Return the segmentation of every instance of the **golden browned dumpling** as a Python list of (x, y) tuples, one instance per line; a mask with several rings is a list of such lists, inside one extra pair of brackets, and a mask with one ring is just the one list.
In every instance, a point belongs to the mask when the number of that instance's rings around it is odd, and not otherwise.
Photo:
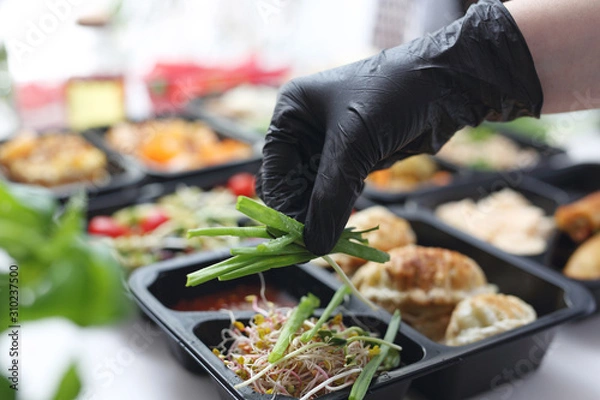
[(451, 317), (445, 336), (446, 344), (452, 346), (459, 346), (469, 344), (500, 333), (513, 329), (534, 321), (537, 317), (535, 310), (528, 304), (515, 296), (500, 294), (481, 294), (463, 300), (457, 305)]
[(600, 279), (600, 233), (596, 233), (595, 235), (588, 239), (576, 249), (576, 250), (570, 257), (564, 270), (564, 274), (572, 278), (579, 279)]
[(359, 268), (353, 278), (353, 282), (366, 297), (391, 312), (398, 308), (402, 312), (403, 320), (433, 340), (442, 340), (453, 309), (461, 300), (479, 293), (494, 292), (496, 288), (488, 284), (485, 275), (477, 263), (463, 254), (447, 249), (409, 245), (389, 250), (390, 260), (383, 264), (370, 262)]
[[(379, 226), (379, 229), (362, 235), (368, 240), (369, 246), (376, 248), (383, 251), (387, 251), (393, 248), (415, 243), (416, 237), (409, 224), (406, 220), (396, 215), (387, 209), (381, 206), (374, 206), (355, 213), (350, 217), (346, 226), (355, 228), (358, 230), (366, 230), (374, 227)], [(331, 257), (341, 266), (345, 273), (349, 274), (353, 274), (355, 270), (366, 262), (365, 260), (343, 254), (335, 254)], [(321, 259), (316, 263), (322, 266), (326, 266), (328, 264)]]

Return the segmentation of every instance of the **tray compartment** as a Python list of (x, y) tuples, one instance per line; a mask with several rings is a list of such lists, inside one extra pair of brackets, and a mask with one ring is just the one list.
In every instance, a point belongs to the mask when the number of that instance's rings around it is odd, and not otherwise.
[(410, 191), (396, 191), (379, 188), (367, 182), (362, 195), (371, 200), (380, 204), (403, 204), (409, 197), (420, 194), (427, 193), (432, 193), (442, 188), (450, 187), (463, 180), (464, 178), (459, 173), (460, 168), (448, 162), (432, 156), (432, 159), (437, 165), (440, 171), (444, 171), (452, 174), (451, 181), (446, 185), (440, 186), (433, 184), (423, 184)]
[[(401, 365), (395, 369), (381, 374), (376, 380), (366, 399), (402, 398), (410, 385), (410, 380), (404, 380), (394, 383), (390, 382), (401, 376), (401, 370), (422, 360), (425, 356), (425, 352), (422, 346), (399, 331), (393, 343), (402, 346), (401, 359)], [(227, 317), (203, 321), (194, 327), (193, 332), (203, 345), (211, 349), (217, 346), (222, 342), (221, 331), (230, 326), (230, 321)], [(384, 334), (388, 325), (380, 319), (368, 314), (362, 315), (344, 316), (345, 325), (358, 325), (378, 333), (380, 337)], [(210, 361), (231, 386), (229, 390), (233, 389), (234, 385), (243, 381), (231, 371), (215, 356), (211, 353)], [(262, 395), (255, 392), (250, 388), (243, 388), (238, 391), (244, 398), (261, 399), (270, 399), (273, 395)], [(319, 397), (324, 400), (343, 399), (347, 397), (349, 390), (344, 390)], [(238, 318), (241, 323), (248, 324), (248, 318)], [(230, 395), (224, 395), (223, 399), (237, 398)], [(289, 398), (284, 395), (278, 397)]]
[[(483, 199), (496, 192), (508, 188), (524, 196), (531, 204), (542, 209), (546, 216), (552, 216), (558, 206), (565, 203), (569, 197), (567, 193), (535, 179), (525, 176), (520, 176), (509, 180), (500, 177), (490, 178), (484, 178), (459, 183), (451, 187), (441, 188), (434, 193), (430, 193), (412, 196), (407, 202), (407, 207), (420, 209), (434, 215), (437, 207), (443, 204), (467, 199), (471, 199), (476, 202)], [(525, 256), (530, 259), (541, 263), (550, 246), (550, 240), (548, 240), (546, 250), (540, 254)], [(449, 226), (444, 222), (440, 220), (445, 226)], [(459, 232), (457, 228), (451, 228)]]
[[(183, 300), (201, 302), (203, 297), (213, 299), (215, 294), (230, 292), (234, 293), (249, 287), (260, 288), (260, 279), (257, 275), (249, 276), (229, 281), (212, 280), (196, 287), (185, 287), (186, 275), (200, 268), (210, 265), (218, 260), (212, 260), (208, 263), (203, 263), (180, 269), (161, 272), (154, 283), (149, 288), (150, 293), (166, 307), (172, 309)], [(267, 271), (263, 275), (267, 290), (267, 299), (273, 301), (269, 297), (269, 289), (277, 289), (285, 300), (287, 306), (291, 302), (296, 304), (303, 295), (310, 292), (320, 299), (322, 305), (328, 304), (335, 291), (316, 277), (305, 272), (299, 268), (280, 268)], [(258, 295), (258, 291), (254, 294)]]
[[(214, 174), (226, 169), (244, 164), (250, 161), (260, 160), (262, 144), (258, 139), (254, 139), (235, 131), (227, 130), (227, 128), (220, 126), (216, 126), (209, 120), (202, 120), (186, 113), (182, 113), (184, 114), (159, 116), (153, 119), (164, 119), (171, 118), (182, 119), (188, 121), (195, 121), (204, 122), (209, 127), (221, 138), (231, 138), (252, 145), (252, 154), (249, 158), (241, 160), (233, 160), (225, 163), (208, 166), (200, 168), (181, 171), (165, 171), (153, 168), (146, 165), (134, 156), (122, 153), (110, 146), (104, 138), (110, 127), (96, 128), (83, 132), (86, 138), (100, 148), (107, 152), (128, 160), (135, 165), (147, 175), (148, 181), (155, 182), (160, 182), (184, 179), (199, 174)], [(143, 121), (130, 121), (132, 123)]]

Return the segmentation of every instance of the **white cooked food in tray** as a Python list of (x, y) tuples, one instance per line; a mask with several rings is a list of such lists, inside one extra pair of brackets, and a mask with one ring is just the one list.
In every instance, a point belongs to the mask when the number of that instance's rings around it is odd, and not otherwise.
[(448, 203), (438, 206), (435, 212), (436, 216), (447, 223), (495, 246), (509, 253), (520, 255), (534, 255), (542, 253), (546, 248), (548, 238), (554, 226), (552, 218), (545, 215), (544, 210), (531, 204), (524, 196), (510, 189), (506, 188), (491, 195), (477, 202), (469, 199)]
[(476, 169), (491, 170), (508, 170), (532, 167), (540, 161), (540, 157), (537, 151), (531, 148), (521, 148), (515, 142), (508, 138), (499, 134), (491, 133), (478, 138), (475, 129), (467, 127), (455, 134), (441, 149), (436, 156), (460, 166), (468, 166)]
[(537, 316), (535, 310), (528, 304), (517, 297), (510, 295), (491, 293), (486, 293), (467, 298), (458, 303), (451, 316), (446, 333), (445, 344), (452, 346), (460, 346), (475, 342), (497, 334), (511, 330), (536, 320)]

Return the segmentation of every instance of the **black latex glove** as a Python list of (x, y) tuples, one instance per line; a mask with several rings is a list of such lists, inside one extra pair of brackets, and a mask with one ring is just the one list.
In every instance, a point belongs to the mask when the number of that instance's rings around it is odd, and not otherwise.
[(318, 255), (327, 254), (339, 238), (369, 172), (385, 167), (402, 158), (419, 153), (435, 153), (458, 130), (467, 125), (476, 126), (484, 120), (505, 121), (526, 115), (539, 117), (542, 104), (542, 91), (527, 45), (510, 14), (498, 0), (484, 0), (471, 7), (463, 18), (434, 33), (398, 47), (383, 51), (374, 57), (335, 69), (290, 81), (281, 89), (263, 151), (264, 159), (257, 183), (257, 191), (266, 204), (306, 223), (304, 237), (308, 250)]

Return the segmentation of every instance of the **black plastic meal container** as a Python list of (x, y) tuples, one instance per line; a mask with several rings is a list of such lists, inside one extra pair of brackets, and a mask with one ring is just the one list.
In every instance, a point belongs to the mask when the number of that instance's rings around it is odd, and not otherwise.
[[(188, 355), (179, 353), (176, 357), (187, 368), (197, 371), (193, 362), (207, 371), (219, 387), (222, 399), (271, 399), (273, 395), (259, 395), (249, 388), (235, 390), (232, 386), (242, 381), (211, 352), (211, 348), (221, 343), (221, 330), (230, 326), (229, 313), (208, 311), (185, 312), (171, 310), (172, 305), (183, 297), (200, 296), (223, 287), (233, 288), (240, 283), (259, 280), (257, 276), (226, 282), (210, 282), (195, 288), (183, 288), (186, 274), (223, 259), (227, 252), (201, 254), (184, 262), (179, 258), (137, 270), (130, 278), (130, 286), (136, 300), (149, 317), (155, 321)], [(408, 389), (413, 378), (446, 365), (452, 361), (433, 361), (428, 349), (419, 343), (419, 334), (403, 324), (394, 341), (403, 347), (401, 367), (381, 375), (370, 391), (369, 399), (402, 398)], [(304, 265), (296, 268), (276, 269), (264, 273), (265, 281), (277, 284), (279, 288), (296, 300), (309, 291), (319, 297), (323, 308), (328, 303), (339, 284), (335, 278), (321, 268), (310, 265)], [(384, 334), (390, 315), (382, 311), (375, 313), (352, 297), (343, 307), (350, 312), (353, 324), (358, 320), (364, 327)], [(237, 320), (244, 321), (256, 313), (245, 311), (233, 312)], [(342, 399), (347, 397), (348, 390), (320, 397), (324, 399)], [(323, 312), (321, 307), (316, 314)], [(283, 395), (276, 398), (288, 398)]]
[(402, 204), (411, 196), (419, 194), (432, 193), (441, 188), (451, 186), (465, 179), (464, 176), (459, 175), (459, 167), (452, 164), (439, 158), (432, 157), (432, 159), (437, 165), (439, 170), (451, 173), (452, 175), (452, 179), (447, 185), (441, 186), (426, 183), (419, 186), (414, 190), (410, 191), (387, 190), (371, 184), (367, 181), (364, 189), (362, 195), (367, 198), (372, 200), (377, 203), (382, 204)]
[[(562, 191), (519, 172), (513, 174), (488, 178), (481, 177), (473, 180), (460, 182), (448, 187), (441, 188), (434, 192), (411, 196), (407, 201), (407, 207), (415, 207), (430, 213), (434, 214), (437, 207), (443, 204), (468, 199), (478, 201), (497, 191), (508, 188), (524, 196), (534, 205), (544, 210), (545, 214), (551, 216), (559, 205), (563, 204), (568, 200), (568, 195)], [(526, 257), (538, 262), (542, 262), (547, 251)], [(550, 249), (550, 239), (546, 248)]]
[[(413, 386), (431, 399), (457, 400), (472, 396), (480, 392), (491, 390), (501, 385), (523, 377), (539, 367), (559, 324), (591, 314), (595, 308), (595, 302), (588, 291), (556, 272), (540, 268), (538, 264), (522, 257), (512, 256), (486, 243), (476, 240), (467, 234), (446, 226), (430, 215), (419, 213), (417, 218), (406, 215), (417, 237), (417, 243), (421, 245), (448, 248), (469, 256), (479, 264), (490, 283), (495, 284), (499, 292), (516, 296), (528, 303), (535, 309), (538, 316), (537, 320), (522, 327), (464, 346), (452, 347), (432, 342), (425, 338), (430, 347), (434, 347), (445, 357), (458, 361), (443, 369), (415, 380)], [(403, 210), (393, 209), (398, 214), (403, 215)]]
[[(576, 201), (587, 195), (600, 190), (600, 164), (590, 163), (578, 164), (544, 174), (540, 179), (561, 190), (567, 193), (569, 198), (568, 203)], [(544, 265), (549, 267), (558, 271), (562, 271), (568, 260), (578, 246), (578, 245), (571, 240), (569, 236), (564, 233), (556, 231), (551, 241), (551, 244), (544, 260)], [(573, 279), (590, 290), (595, 298), (596, 302), (600, 304), (600, 279), (594, 280), (581, 280)]]
[(161, 182), (148, 183), (138, 187), (134, 190), (125, 194), (119, 193), (98, 196), (94, 201), (89, 204), (88, 211), (88, 219), (98, 215), (109, 215), (123, 208), (137, 204), (152, 202), (156, 201), (159, 197), (170, 194), (175, 192), (177, 188), (183, 185), (199, 187), (204, 190), (209, 190), (217, 186), (222, 186), (226, 185), (228, 179), (235, 174), (243, 172), (254, 174), (258, 171), (261, 163), (261, 159), (252, 159), (214, 170), (209, 173), (203, 172), (199, 172), (192, 174), (187, 174), (179, 178)]
[(568, 202), (576, 201), (583, 197), (596, 191), (600, 190), (600, 164), (596, 163), (584, 163), (571, 165), (561, 169), (545, 171), (536, 178), (567, 193), (569, 197)]
[[(543, 264), (548, 267), (559, 272), (563, 270), (571, 256), (580, 244), (575, 243), (567, 234), (560, 232), (555, 232), (555, 233), (551, 240), (551, 245), (548, 252), (546, 254)], [(597, 304), (600, 304), (600, 279), (592, 279), (588, 280), (569, 278), (587, 288), (592, 294)], [(600, 312), (597, 308), (596, 312)]]
[[(59, 200), (64, 201), (81, 189), (85, 189), (88, 197), (88, 203), (93, 203), (97, 197), (105, 195), (117, 193), (119, 197), (133, 198), (134, 194), (133, 190), (143, 181), (145, 174), (135, 164), (116, 155), (111, 152), (105, 150), (102, 146), (98, 146), (95, 142), (84, 136), (85, 139), (93, 145), (101, 150), (107, 156), (107, 170), (109, 177), (106, 182), (101, 182), (97, 184), (84, 182), (67, 184), (46, 188)], [(4, 179), (9, 182), (13, 182), (26, 185), (39, 186), (23, 182), (19, 182), (13, 181), (2, 173), (2, 169), (0, 166), (0, 178)], [(0, 140), (0, 146), (12, 139)], [(41, 135), (46, 134), (42, 132)]]
[[(590, 293), (579, 285), (548, 269), (542, 269), (526, 259), (512, 256), (443, 225), (429, 214), (394, 210), (409, 220), (420, 245), (442, 247), (458, 251), (476, 260), (487, 275), (489, 282), (498, 286), (500, 292), (515, 295), (532, 305), (538, 313), (538, 320), (524, 326), (465, 346), (451, 347), (433, 342), (406, 324), (402, 324), (397, 339), (404, 349), (401, 355), (406, 364), (380, 377), (372, 387), (369, 399), (401, 399), (413, 379), (413, 386), (433, 399), (460, 399), (505, 383), (516, 375), (503, 376), (504, 369), (518, 370), (518, 378), (538, 367), (559, 325), (591, 313), (595, 305)], [(267, 399), (273, 396), (258, 395), (250, 390), (234, 390), (232, 385), (241, 381), (209, 350), (221, 329), (227, 326), (229, 319), (227, 314), (216, 312), (190, 312), (174, 311), (170, 307), (183, 297), (198, 297), (213, 290), (214, 285), (235, 285), (237, 281), (207, 283), (194, 288), (184, 288), (186, 274), (227, 257), (227, 252), (198, 254), (192, 258), (170, 260), (136, 270), (132, 275), (129, 282), (132, 293), (142, 309), (190, 355), (192, 361), (202, 366), (220, 386), (223, 399)], [(297, 297), (310, 291), (320, 297), (322, 307), (341, 283), (333, 275), (312, 265), (304, 265), (297, 268), (285, 268), (265, 273), (266, 281), (278, 282), (280, 288)], [(353, 297), (345, 306), (346, 314), (358, 314), (361, 318), (388, 323), (390, 315), (381, 309), (374, 313)], [(254, 313), (234, 313), (238, 319), (247, 318)], [(342, 398), (348, 392), (323, 396), (327, 398)]]
[[(259, 138), (253, 138), (240, 132), (229, 130), (222, 127), (216, 126), (208, 120), (200, 120), (194, 116), (187, 114), (178, 114), (174, 115), (162, 115), (153, 119), (177, 118), (192, 121), (198, 121), (206, 123), (219, 137), (235, 139), (248, 144), (252, 146), (252, 155), (248, 158), (241, 160), (235, 160), (220, 164), (182, 171), (165, 171), (149, 167), (139, 160), (134, 156), (121, 153), (114, 149), (106, 142), (105, 137), (110, 127), (103, 127), (88, 130), (82, 133), (89, 140), (107, 152), (125, 159), (134, 164), (148, 176), (147, 182), (161, 182), (186, 179), (186, 178), (200, 174), (213, 174), (223, 170), (252, 161), (261, 160), (261, 153), (262, 143)], [(141, 121), (130, 121), (134, 123)]]
[(507, 129), (506, 127), (491, 125), (490, 128), (494, 130), (496, 133), (509, 139), (515, 143), (520, 149), (532, 149), (539, 155), (539, 159), (537, 163), (523, 168), (513, 168), (506, 170), (490, 170), (478, 169), (467, 166), (456, 165), (447, 160), (441, 159), (459, 171), (461, 175), (473, 178), (484, 176), (491, 176), (498, 175), (503, 176), (512, 175), (516, 173), (526, 174), (536, 176), (545, 172), (564, 165), (569, 160), (565, 150), (548, 144), (539, 138), (529, 136), (519, 133), (513, 129)]

